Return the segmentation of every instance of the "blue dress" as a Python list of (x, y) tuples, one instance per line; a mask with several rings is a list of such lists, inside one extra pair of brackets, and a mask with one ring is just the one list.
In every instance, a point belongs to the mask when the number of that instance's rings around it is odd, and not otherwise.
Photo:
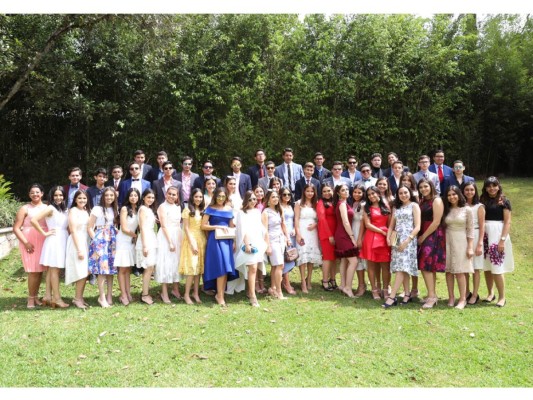
[[(206, 248), (204, 273), (203, 277), (204, 287), (205, 290), (216, 290), (216, 278), (228, 274), (228, 282), (239, 277), (238, 271), (236, 271), (233, 253), (233, 239), (215, 239), (215, 230), (209, 231)], [(204, 213), (209, 216), (209, 225), (228, 226), (233, 217), (233, 210), (217, 210), (208, 206)]]

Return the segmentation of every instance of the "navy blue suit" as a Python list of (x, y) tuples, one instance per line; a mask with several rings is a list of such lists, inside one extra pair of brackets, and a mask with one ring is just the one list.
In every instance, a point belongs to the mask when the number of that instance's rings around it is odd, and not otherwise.
[(253, 188), (258, 185), (259, 176), (259, 172), (260, 168), (262, 168), (263, 172), (263, 177), (267, 176), (267, 173), (265, 164), (261, 165), (263, 166), (261, 167), (257, 164), (252, 166), (247, 170), (246, 174), (250, 176), (252, 188)]
[[(156, 201), (159, 207), (165, 200), (166, 194), (164, 190), (164, 181), (162, 177), (161, 179), (154, 181), (151, 186), (154, 191), (156, 195)], [(176, 186), (179, 189), (178, 196), (180, 207), (182, 204), (182, 183), (176, 179), (172, 178), (172, 186)]]
[(357, 181), (361, 180), (362, 178), (360, 171), (356, 170), (355, 173), (354, 179), (352, 180), (350, 179), (350, 175), (348, 170), (344, 170), (341, 174), (341, 177), (343, 177), (347, 178), (351, 180), (352, 186)]
[(396, 184), (396, 180), (393, 174), (388, 178), (389, 187), (391, 191), (392, 195), (396, 196), (397, 188), (398, 190), (398, 185)]
[[(127, 192), (131, 187), (132, 183), (132, 178), (124, 180), (123, 180), (120, 185), (119, 192), (119, 207), (121, 207), (126, 196)], [(150, 182), (146, 180), (142, 179), (141, 178), (141, 182), (142, 188), (140, 195), (141, 194), (147, 189), (151, 188)]]
[(463, 179), (461, 183), (459, 183), (454, 173), (452, 175), (445, 178), (441, 184), (441, 196), (444, 197), (445, 195), (446, 189), (450, 186), (456, 186), (460, 188), (461, 184), (464, 183), (471, 182), (475, 182), (475, 180), (473, 177), (469, 176), (463, 174)]
[[(445, 180), (446, 178), (454, 175), (453, 169), (452, 168), (448, 166), (443, 164), (442, 166), (443, 168), (443, 174)], [(438, 175), (437, 167), (434, 163), (429, 166), (428, 170)]]
[[(164, 171), (160, 171), (159, 167), (154, 167), (149, 171), (144, 179), (152, 183), (162, 178), (164, 174)], [(177, 173), (175, 169), (172, 174), (173, 179), (177, 179)]]
[[(251, 177), (247, 174), (240, 172), (242, 173), (240, 173), (238, 190), (242, 199), (243, 198), (247, 190), (252, 190), (252, 188)], [(230, 176), (234, 176), (232, 175), (227, 175)]]
[(322, 167), (321, 175), (319, 175), (319, 172), (315, 166), (315, 169), (312, 176), (312, 177), (320, 181), (321, 184), (325, 179), (326, 179), (332, 176), (332, 175), (331, 171), (324, 167)]
[[(392, 168), (393, 167), (389, 167), (383, 171), (383, 176), (387, 177), (388, 178), (392, 176), (393, 175)], [(403, 172), (409, 172), (409, 167), (405, 166), (403, 166)]]
[[(297, 201), (302, 198), (303, 192), (303, 188), (305, 187), (306, 183), (306, 179), (307, 178), (303, 177), (296, 182), (295, 187), (295, 193), (294, 200)], [(314, 185), (317, 191), (317, 194), (319, 198), (320, 196), (320, 181), (312, 177), (310, 179), (310, 183)]]

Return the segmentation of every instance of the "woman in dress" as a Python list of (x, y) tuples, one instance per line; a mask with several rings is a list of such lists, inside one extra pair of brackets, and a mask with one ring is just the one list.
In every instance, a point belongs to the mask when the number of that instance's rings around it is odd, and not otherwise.
[(489, 296), (483, 301), (492, 302), (495, 298), (493, 291), (493, 283), (495, 283), (498, 291), (498, 300), (496, 304), (499, 308), (506, 305), (504, 273), (514, 272), (514, 259), (510, 237), (511, 213), (511, 205), (509, 201), (503, 194), (501, 185), (497, 177), (491, 176), (484, 181), (481, 197), (481, 202), (484, 204), (486, 213), (485, 220), (485, 253), (484, 268)]
[(179, 283), (180, 277), (178, 267), (180, 256), (182, 237), (181, 229), (180, 225), (181, 221), (181, 208), (179, 202), (179, 189), (174, 186), (170, 186), (167, 190), (165, 196), (165, 201), (158, 207), (157, 212), (160, 225), (157, 235), (157, 258), (154, 276), (155, 281), (161, 284), (162, 291), (160, 296), (162, 301), (166, 304), (171, 304), (168, 291), (168, 285), (173, 284), (172, 294), (178, 299), (182, 299), (179, 290)]
[[(418, 190), (420, 195), (421, 227), (417, 241), (418, 245), (418, 266), (421, 271), (428, 291), (423, 308), (431, 308), (436, 305), (438, 298), (436, 292), (436, 272), (440, 273), (445, 272), (446, 264), (446, 244), (445, 231), (441, 225), (441, 221), (444, 209), (443, 203), (440, 197), (436, 193), (435, 188), (432, 181), (422, 178), (418, 184)], [(414, 298), (413, 290), (410, 298)]]
[(387, 177), (381, 177), (377, 179), (376, 183), (376, 187), (379, 189), (380, 193), (388, 207), (391, 208), (394, 203), (394, 197), (391, 191)]
[(335, 211), (333, 204), (333, 189), (332, 185), (328, 183), (324, 183), (321, 188), (322, 199), (318, 200), (316, 209), (318, 224), (318, 232), (322, 254), (322, 288), (326, 291), (332, 291), (337, 287), (335, 277), (336, 271), (335, 241), (334, 237), (337, 221)]
[[(293, 206), (293, 197), (291, 191), (286, 187), (284, 187), (279, 190), (280, 204), (283, 211), (285, 226), (291, 240), (291, 247), (296, 247), (295, 217), (295, 214)], [(296, 261), (285, 261), (284, 262), (282, 278), (282, 288), (290, 295), (295, 295), (296, 292), (290, 281), (290, 273), (296, 265)]]
[[(392, 247), (391, 261), (390, 268), (392, 273), (395, 273), (395, 281), (390, 294), (382, 306), (388, 308), (398, 304), (396, 295), (402, 283), (404, 287), (404, 294), (403, 299), (400, 305), (407, 305), (411, 300), (409, 287), (410, 281), (410, 276), (418, 275), (417, 254), (417, 245), (416, 238), (420, 229), (421, 221), (420, 209), (411, 190), (405, 186), (400, 186), (397, 193), (391, 220), (387, 234), (387, 244)], [(394, 231), (397, 238), (394, 244), (391, 239)]]
[(73, 201), (68, 214), (68, 224), (70, 235), (67, 241), (66, 251), (65, 272), (65, 286), (75, 282), (75, 296), (72, 302), (77, 308), (86, 309), (88, 305), (85, 301), (83, 296), (88, 274), (88, 252), (89, 238), (87, 230), (90, 212), (90, 207), (87, 194), (84, 190), (78, 190), (74, 195)]
[(268, 237), (266, 254), (268, 255), (271, 266), (271, 286), (267, 291), (272, 297), (280, 299), (286, 299), (283, 295), (281, 285), (283, 270), (284, 256), (285, 246), (293, 245), (286, 227), (283, 209), (281, 209), (279, 192), (272, 190), (267, 192), (265, 201), (267, 206), (262, 214), (262, 222), (268, 233)]
[(183, 227), (184, 235), (181, 249), (179, 267), (179, 274), (186, 276), (185, 290), (183, 297), (186, 304), (192, 305), (193, 303), (190, 297), (191, 286), (193, 288), (193, 298), (196, 303), (200, 304), (202, 303), (199, 296), (199, 286), (200, 276), (204, 271), (204, 266), (206, 243), (206, 237), (201, 227), (202, 214), (205, 208), (204, 197), (201, 190), (197, 188), (192, 190), (188, 207), (183, 210), (182, 215)]
[(267, 233), (262, 224), (261, 219), (261, 213), (256, 207), (257, 198), (253, 191), (247, 191), (244, 196), (242, 210), (240, 210), (236, 217), (235, 265), (241, 276), (248, 281), (248, 290), (247, 294), (251, 305), (254, 307), (260, 307), (256, 297), (255, 287), (256, 275), (258, 273), (262, 274), (267, 272), (263, 261), (267, 246), (266, 242), (267, 238)]
[(206, 287), (211, 288), (216, 280), (216, 292), (215, 299), (217, 303), (223, 307), (226, 307), (224, 296), (227, 280), (239, 278), (235, 268), (233, 253), (234, 238), (216, 238), (216, 229), (220, 230), (219, 232), (227, 235), (229, 232), (228, 228), (234, 228), (233, 215), (233, 210), (229, 200), (227, 189), (220, 187), (215, 189), (211, 203), (206, 209), (202, 218), (201, 229), (208, 232), (203, 280)]
[[(378, 300), (388, 295), (388, 286), (390, 282), (390, 270), (389, 265), (391, 257), (391, 251), (386, 240), (390, 216), (390, 211), (383, 199), (378, 189), (374, 186), (367, 187), (366, 194), (367, 200), (364, 209), (363, 222), (365, 226), (365, 234), (363, 239), (360, 257), (367, 261), (368, 274), (372, 289), (373, 299)], [(383, 279), (383, 294), (381, 287), (381, 274), (385, 272)]]
[[(47, 271), (47, 268), (40, 264), (40, 259), (44, 238), (31, 224), (31, 219), (47, 207), (42, 201), (44, 190), (40, 184), (32, 184), (29, 189), (29, 195), (31, 202), (22, 206), (18, 211), (16, 215), (13, 227), (13, 231), (17, 238), (19, 243), (19, 248), (24, 269), (28, 274), (28, 290), (27, 309), (34, 309), (36, 305), (40, 306), (42, 304), (38, 297), (43, 272)], [(47, 275), (46, 292), (43, 301), (49, 302), (51, 297), (48, 273)], [(40, 221), (42, 229), (46, 229), (45, 221)]]
[(322, 255), (319, 244), (317, 212), (316, 214), (317, 194), (316, 187), (312, 184), (306, 184), (303, 189), (303, 197), (296, 202), (294, 210), (295, 214), (294, 226), (295, 224), (296, 242), (299, 256), (297, 262), (300, 271), (302, 292), (305, 293), (312, 289), (312, 275), (314, 265), (322, 265)]
[[(116, 236), (117, 232), (116, 227), (119, 223), (118, 205), (117, 194), (113, 187), (107, 187), (103, 190), (99, 205), (94, 207), (91, 212), (88, 224), (88, 231), (91, 241), (89, 248), (89, 270), (93, 275), (98, 275), (97, 280), (99, 294), (98, 303), (104, 308), (110, 307), (112, 302), (113, 276), (117, 274), (117, 270), (114, 263), (116, 248)], [(104, 286), (107, 282), (107, 295)]]
[[(65, 269), (65, 263), (66, 247), (68, 236), (68, 215), (63, 188), (60, 186), (53, 186), (49, 193), (49, 205), (37, 214), (31, 220), (32, 226), (41, 234), (46, 238), (41, 251), (40, 264), (48, 268), (52, 293), (51, 304), (52, 308), (66, 308), (70, 306), (61, 299), (60, 288), (60, 270)], [(44, 230), (38, 222), (44, 219), (46, 220), (47, 231)]]
[(258, 185), (253, 188), (253, 191), (255, 195), (257, 200), (256, 205), (256, 207), (261, 213), (265, 207), (264, 200), (264, 198), (265, 194), (263, 188)]
[(473, 288), (471, 293), (469, 289), (469, 275), (466, 275), (466, 281), (467, 303), (469, 305), (475, 304), (479, 301), (480, 273), (483, 269), (484, 260), (483, 259), (483, 240), (485, 229), (485, 207), (480, 201), (476, 184), (473, 182), (466, 182), (461, 186), (462, 192), (466, 200), (466, 205), (471, 208), (473, 216), (474, 232), (474, 243), (473, 241), (474, 250), (473, 265), (474, 269), (473, 280)]
[(359, 254), (356, 237), (352, 229), (353, 215), (353, 208), (348, 204), (349, 190), (348, 186), (344, 184), (340, 184), (335, 187), (334, 192), (333, 202), (336, 214), (336, 230), (334, 235), (335, 245), (335, 252), (336, 258), (340, 259), (340, 267), (341, 281), (340, 290), (350, 298), (355, 297), (352, 289), (353, 281), (358, 261), (357, 257)]
[(142, 269), (142, 281), (141, 302), (151, 306), (154, 302), (149, 293), (150, 283), (152, 275), (157, 259), (157, 238), (155, 230), (156, 218), (156, 213), (155, 192), (151, 189), (147, 189), (142, 193), (141, 202), (138, 212), (138, 224), (139, 234), (136, 243), (136, 260), (137, 268)]
[(135, 253), (135, 243), (137, 236), (136, 232), (138, 225), (138, 218), (137, 214), (140, 201), (140, 192), (135, 188), (130, 188), (126, 194), (124, 203), (120, 210), (120, 228), (117, 234), (115, 260), (114, 264), (118, 269), (118, 281), (121, 294), (119, 299), (123, 305), (127, 306), (132, 301), (130, 280), (131, 268), (136, 264)]
[(408, 172), (403, 172), (400, 177), (400, 179), (399, 186), (403, 185), (409, 188), (412, 192), (415, 197), (416, 200), (419, 204), (419, 193), (418, 193), (416, 181), (412, 173)]
[(274, 191), (279, 192), (282, 186), (282, 184), (281, 180), (277, 177), (272, 177), (269, 184), (269, 189)]
[(452, 185), (447, 188), (444, 194), (444, 222), (446, 229), (446, 281), (449, 295), (448, 306), (452, 307), (455, 305), (454, 284), (454, 277), (457, 281), (460, 295), (456, 308), (459, 309), (464, 309), (467, 301), (466, 296), (466, 275), (474, 272), (472, 260), (474, 254), (473, 247), (474, 232), (473, 225), (473, 217), (471, 208), (466, 206), (466, 201), (460, 190), (457, 186)]
[(204, 203), (208, 206), (211, 202), (213, 197), (213, 194), (217, 186), (217, 181), (213, 178), (207, 178), (204, 182), (203, 192), (204, 194)]
[[(352, 208), (354, 213), (352, 223), (352, 232), (354, 233), (358, 249), (362, 249), (362, 242), (365, 230), (365, 226), (363, 222), (364, 208), (365, 204), (364, 195), (364, 185), (358, 184), (353, 187), (352, 196)], [(355, 294), (355, 297), (362, 297), (366, 291), (365, 275), (366, 265), (366, 260), (359, 258), (356, 269), (356, 271), (358, 282), (358, 288)]]

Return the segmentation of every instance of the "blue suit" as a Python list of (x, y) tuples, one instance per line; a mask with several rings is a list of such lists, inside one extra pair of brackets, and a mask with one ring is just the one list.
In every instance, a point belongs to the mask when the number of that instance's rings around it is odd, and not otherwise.
[(461, 183), (459, 183), (454, 173), (450, 176), (446, 177), (442, 183), (441, 184), (441, 196), (444, 196), (447, 188), (451, 186), (456, 186), (460, 188), (461, 184), (471, 182), (475, 183), (475, 179), (473, 177), (469, 176), (463, 174), (463, 179)]
[(394, 175), (391, 175), (388, 179), (389, 187), (391, 191), (392, 195), (396, 196), (396, 191), (397, 193), (398, 186), (396, 182)]
[[(126, 197), (126, 195), (132, 184), (132, 178), (124, 180), (123, 180), (120, 185), (119, 192), (119, 207), (121, 207)], [(142, 195), (145, 190), (151, 188), (151, 185), (149, 181), (142, 179), (141, 178), (141, 183), (142, 189), (140, 194)]]
[(344, 170), (341, 174), (341, 177), (345, 177), (351, 180), (353, 186), (354, 183), (362, 179), (362, 175), (361, 175), (360, 171), (356, 170), (355, 173), (354, 179), (352, 181), (348, 170)]
[[(436, 192), (437, 195), (440, 195), (441, 193), (440, 183), (438, 177), (435, 173), (428, 171), (427, 173), (428, 177), (427, 179), (433, 182)], [(413, 174), (413, 176), (417, 184), (423, 177), (424, 179), (424, 174), (421, 170)]]
[[(242, 199), (243, 198), (247, 190), (252, 190), (252, 188), (251, 177), (247, 174), (241, 172), (239, 178), (239, 183), (238, 190)], [(227, 176), (231, 176), (233, 175), (229, 175)]]
[[(294, 200), (297, 201), (302, 198), (303, 192), (303, 188), (305, 187), (306, 183), (306, 179), (307, 178), (303, 177), (297, 181), (295, 185), (295, 193)], [(317, 194), (319, 198), (321, 197), (320, 188), (320, 182), (319, 180), (312, 177), (310, 179), (310, 183), (314, 185), (317, 191)]]
[(294, 193), (295, 189), (295, 185), (298, 180), (304, 176), (303, 169), (301, 165), (293, 162), (292, 165), (292, 173), (291, 177), (294, 184), (294, 189), (288, 181), (288, 175), (286, 165), (288, 164), (283, 163), (275, 168), (274, 175), (282, 180), (282, 182), (285, 182), (285, 186), (287, 187)]
[[(454, 175), (453, 169), (452, 168), (448, 166), (443, 164), (442, 166), (443, 168), (443, 174), (445, 180), (446, 178)], [(435, 165), (434, 163), (429, 166), (428, 170), (438, 175), (436, 163)]]

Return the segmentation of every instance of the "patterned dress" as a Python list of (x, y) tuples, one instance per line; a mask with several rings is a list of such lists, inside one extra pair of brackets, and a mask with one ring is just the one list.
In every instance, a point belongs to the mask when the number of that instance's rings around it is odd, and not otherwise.
[(117, 232), (114, 223), (114, 212), (112, 208), (106, 208), (105, 213), (101, 206), (95, 206), (91, 211), (91, 215), (96, 216), (95, 231), (95, 235), (90, 244), (89, 249), (89, 271), (95, 275), (113, 275), (117, 274), (117, 269), (114, 265), (114, 260), (116, 249), (116, 236)]
[[(291, 232), (294, 232), (294, 218), (295, 214), (292, 206), (288, 205), (289, 206), (282, 206), (283, 211), (284, 215), (284, 219), (287, 232), (291, 240), (292, 246), (295, 247), (296, 245), (296, 241), (295, 234), (291, 235)], [(296, 261), (292, 261), (288, 262), (284, 262), (283, 275), (289, 272), (296, 266)]]
[(486, 209), (484, 248), (484, 270), (489, 271), (493, 274), (501, 274), (514, 271), (514, 257), (510, 235), (508, 235), (504, 243), (504, 253), (498, 253), (498, 244), (502, 235), (504, 224), (504, 209), (511, 211), (511, 203), (506, 199), (501, 206), (497, 201), (492, 201), (485, 205)]
[[(402, 253), (398, 251), (396, 247), (392, 247), (392, 252), (390, 268), (392, 273), (397, 272), (405, 272), (412, 276), (418, 276), (417, 253), (417, 243), (416, 238), (409, 241), (409, 243)], [(394, 214), (396, 221), (395, 227), (398, 237), (398, 243), (402, 243), (403, 241), (407, 240), (414, 227), (413, 203), (406, 205), (394, 210)]]
[[(419, 270), (430, 272), (444, 272), (446, 267), (446, 241), (445, 232), (440, 224), (437, 229), (430, 235), (426, 239), (419, 247), (418, 262)], [(427, 229), (431, 224), (433, 220), (433, 200), (424, 200), (420, 203), (421, 215), (421, 229), (418, 236), (422, 236)]]

